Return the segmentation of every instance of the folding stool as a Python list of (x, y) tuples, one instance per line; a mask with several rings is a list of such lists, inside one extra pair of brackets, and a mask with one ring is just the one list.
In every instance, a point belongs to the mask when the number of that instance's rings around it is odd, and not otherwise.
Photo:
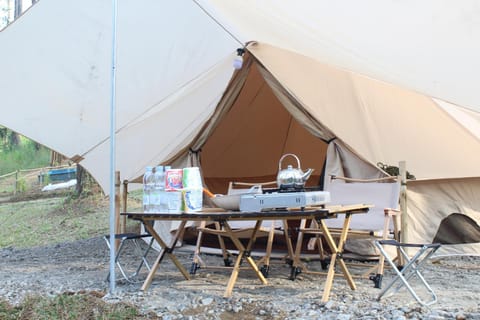
[[(132, 283), (136, 281), (132, 279), (138, 275), (143, 265), (150, 271), (150, 266), (146, 258), (149, 252), (153, 245), (154, 239), (151, 235), (147, 233), (143, 234), (135, 233), (124, 233), (122, 234), (115, 234), (115, 240), (119, 241), (118, 249), (117, 249), (115, 257), (115, 262), (120, 272), (125, 280)], [(135, 272), (129, 275), (128, 275), (125, 267), (121, 263), (120, 258), (123, 251), (127, 242), (133, 243), (135, 255), (140, 258), (140, 262)], [(147, 243), (147, 248), (142, 253), (142, 249), (138, 241), (147, 237), (152, 237)], [(107, 244), (109, 251), (110, 249), (110, 236), (105, 234), (104, 239)], [(107, 276), (107, 282), (110, 278), (110, 271)]]
[[(397, 275), (382, 291), (376, 300), (379, 300), (391, 289), (393, 285), (399, 281), (402, 281), (393, 289), (392, 295), (396, 293), (404, 285), (414, 298), (421, 304), (427, 306), (433, 304), (437, 301), (437, 296), (420, 272), (421, 268), (430, 257), (440, 248), (441, 244), (437, 243), (429, 244), (423, 244), (401, 243), (395, 240), (376, 240), (375, 244)], [(419, 296), (408, 282), (414, 275), (421, 281), (419, 281), (430, 295), (431, 300), (427, 301), (423, 300)], [(398, 252), (402, 255), (406, 264), (399, 269), (395, 264), (392, 259), (386, 251), (384, 246), (392, 246), (396, 247)], [(411, 259), (406, 251), (406, 248), (416, 249), (416, 252)]]

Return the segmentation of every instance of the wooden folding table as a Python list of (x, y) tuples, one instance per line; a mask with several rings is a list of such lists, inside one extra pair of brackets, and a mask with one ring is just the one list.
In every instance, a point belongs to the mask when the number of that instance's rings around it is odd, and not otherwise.
[[(347, 239), (350, 224), (353, 214), (367, 213), (372, 206), (373, 205), (361, 204), (357, 204), (353, 205), (338, 205), (325, 207), (332, 214), (345, 214), (343, 225), (338, 241), (335, 241), (324, 219), (315, 219), (318, 229), (325, 238), (331, 252), (331, 256), (322, 298), (322, 302), (328, 302), (330, 293), (332, 287), (335, 274), (335, 268), (337, 264), (339, 265), (344, 277), (352, 290), (356, 290), (356, 285), (343, 259), (343, 248)], [(302, 220), (297, 241), (297, 242), (292, 269), (291, 279), (294, 280), (297, 272), (304, 267), (301, 261), (301, 251), (303, 239), (303, 229), (305, 226), (306, 220)]]
[[(141, 221), (162, 248), (145, 281), (142, 286), (141, 290), (147, 290), (150, 285), (157, 270), (166, 253), (168, 256), (186, 279), (190, 279), (190, 275), (185, 268), (179, 261), (173, 252), (178, 241), (183, 236), (187, 222), (202, 221), (210, 221), (220, 223), (223, 227), (227, 236), (231, 238), (239, 253), (234, 266), (223, 297), (230, 297), (239, 273), (241, 260), (244, 258), (263, 284), (267, 284), (267, 281), (257, 266), (255, 262), (250, 256), (250, 251), (256, 239), (256, 234), (264, 220), (282, 220), (286, 222), (290, 220), (313, 219), (319, 223), (324, 219), (336, 218), (338, 213), (368, 211), (369, 206), (361, 205), (356, 206), (340, 207), (335, 207), (335, 210), (330, 210), (326, 208), (307, 208), (292, 210), (277, 210), (257, 212), (241, 212), (235, 211), (219, 212), (215, 210), (208, 210), (200, 212), (190, 213), (157, 213), (127, 212), (122, 214), (129, 218)], [(252, 235), (246, 247), (242, 243), (236, 236), (229, 225), (229, 221), (234, 221), (236, 220), (251, 220), (256, 221), (255, 227), (253, 228)], [(176, 231), (174, 236), (169, 244), (164, 241), (155, 230), (151, 222), (156, 220), (161, 221), (179, 221), (180, 224)], [(328, 296), (333, 280), (333, 275), (331, 275), (331, 282), (327, 276), (327, 282), (330, 281), (330, 284), (325, 286)], [(327, 234), (329, 229), (324, 227)]]

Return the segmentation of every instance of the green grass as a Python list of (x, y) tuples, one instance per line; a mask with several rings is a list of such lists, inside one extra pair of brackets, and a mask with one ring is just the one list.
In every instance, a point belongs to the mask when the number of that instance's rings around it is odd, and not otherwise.
[[(83, 198), (74, 198), (68, 195), (61, 197), (4, 203), (0, 203), (0, 248), (9, 247), (21, 248), (48, 245), (69, 241), (88, 238), (108, 233), (109, 227), (109, 200), (100, 194), (96, 194)], [(52, 297), (33, 295), (25, 299), (21, 304), (13, 306), (0, 298), (0, 320), (54, 319), (65, 320), (82, 319), (117, 320), (160, 319), (154, 314), (141, 314), (138, 309), (131, 305), (124, 303), (105, 303), (102, 299), (103, 293), (83, 292), (79, 293), (66, 293)], [(134, 192), (128, 200), (129, 210), (134, 210), (140, 208), (141, 193)], [(139, 223), (128, 221), (127, 229), (137, 228)]]
[[(32, 200), (28, 201), (10, 202), (0, 204), (0, 241), (0, 248), (9, 247), (21, 248), (48, 245), (100, 236), (109, 233), (109, 199), (97, 194), (88, 197), (76, 199), (70, 196)], [(134, 210), (141, 207), (135, 196), (128, 199), (129, 209)], [(127, 220), (127, 229), (131, 230), (138, 227), (138, 222)]]
[(29, 201), (6, 203), (0, 205), (0, 232), (3, 236), (0, 239), (0, 247), (15, 247), (20, 248), (24, 247), (39, 246), (82, 239), (108, 233), (108, 207), (96, 205), (97, 210), (87, 209), (88, 206), (83, 207), (77, 205), (77, 208), (68, 207), (65, 198), (49, 198)]
[(160, 319), (154, 314), (141, 315), (137, 309), (133, 306), (125, 303), (117, 303), (113, 304), (105, 303), (96, 293), (83, 293), (79, 294), (64, 294), (53, 297), (46, 297), (32, 296), (26, 299), (18, 306), (13, 306), (4, 301), (0, 301), (0, 319), (11, 320), (28, 320), (32, 319), (41, 320), (77, 320), (81, 319), (104, 320), (110, 319), (115, 320), (156, 319)]

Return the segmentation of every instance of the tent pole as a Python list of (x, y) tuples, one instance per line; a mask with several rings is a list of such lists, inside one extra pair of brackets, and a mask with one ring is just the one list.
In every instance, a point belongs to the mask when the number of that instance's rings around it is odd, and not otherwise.
[[(120, 172), (116, 170), (115, 175), (115, 226), (115, 234), (124, 232), (121, 228), (120, 210)], [(119, 246), (121, 240), (117, 240), (115, 250), (117, 250)]]
[(116, 38), (117, 0), (112, 0), (112, 25), (113, 29), (112, 36), (112, 48), (111, 71), (111, 77), (110, 124), (110, 190), (109, 194), (110, 204), (110, 217), (109, 221), (110, 235), (110, 264), (109, 293), (113, 295), (116, 289), (115, 260), (116, 247), (115, 244), (115, 229), (116, 225), (115, 202), (116, 189), (115, 186), (116, 183), (115, 178), (115, 167), (116, 143), (115, 139), (116, 123), (115, 97), (116, 79)]
[[(123, 180), (122, 199), (122, 210), (123, 212), (127, 212), (127, 207), (128, 187), (128, 180)], [(126, 231), (126, 216), (122, 216), (121, 225), (121, 233), (125, 233)]]
[(401, 216), (401, 232), (400, 241), (404, 242), (408, 242), (409, 239), (408, 234), (408, 228), (407, 205), (407, 190), (406, 192), (407, 184), (407, 178), (406, 161), (399, 161), (399, 172), (401, 180), (400, 193), (400, 207), (401, 213), (400, 218)]

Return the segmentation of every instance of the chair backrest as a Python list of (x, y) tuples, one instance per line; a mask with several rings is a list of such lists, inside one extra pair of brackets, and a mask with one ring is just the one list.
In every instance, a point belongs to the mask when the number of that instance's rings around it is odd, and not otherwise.
[(261, 193), (263, 188), (267, 186), (271, 186), (275, 185), (276, 187), (276, 181), (262, 182), (251, 183), (247, 182), (239, 182), (231, 181), (229, 184), (227, 194), (230, 195), (246, 193), (255, 192)]
[[(400, 178), (395, 177), (368, 180), (362, 179), (352, 179), (340, 177), (332, 177), (328, 187), (331, 199), (331, 205), (335, 205), (339, 204), (344, 205), (361, 203), (375, 205), (365, 214), (352, 215), (350, 228), (356, 230), (365, 230), (374, 231), (383, 230), (385, 218), (384, 212), (384, 208), (399, 209), (400, 183)], [(326, 222), (329, 227), (341, 228), (343, 223), (343, 219), (327, 219)], [(391, 223), (390, 227), (392, 230), (393, 226)]]

